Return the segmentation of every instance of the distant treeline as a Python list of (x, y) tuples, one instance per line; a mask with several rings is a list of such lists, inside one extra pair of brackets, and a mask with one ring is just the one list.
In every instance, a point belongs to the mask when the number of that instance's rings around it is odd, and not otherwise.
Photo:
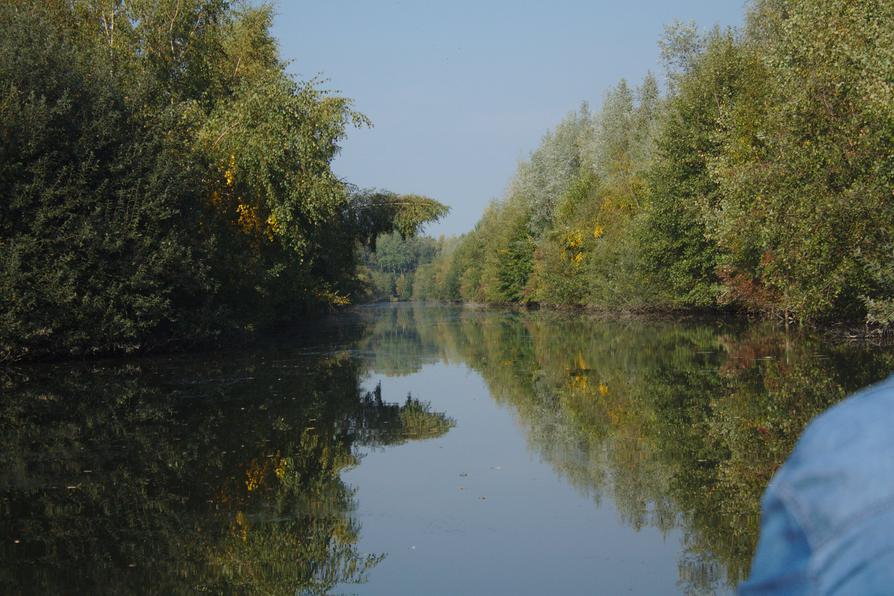
[(722, 309), (758, 312), (795, 321), (860, 320), (881, 324), (894, 322), (894, 5), (889, 0), (754, 0), (741, 30), (713, 30), (703, 35), (689, 25), (672, 25), (660, 45), (667, 72), (667, 92), (663, 94), (652, 75), (633, 89), (624, 80), (608, 93), (598, 114), (584, 106), (564, 119), (519, 168), (504, 198), (491, 204), (473, 231), (457, 240), (432, 265), (421, 267), (414, 278), (417, 298), (498, 303), (535, 303), (625, 310)]
[(368, 124), (347, 99), (326, 92), (317, 80), (301, 82), (289, 76), (271, 33), (271, 7), (223, 0), (130, 0), (126, 2), (96, 2), (85, 0), (22, 0), (0, 4), (0, 360), (143, 350), (210, 339), (294, 318), (322, 305), (343, 303), (366, 291), (357, 275), (359, 247), (392, 230), (411, 237), (423, 222), (443, 216), (447, 208), (425, 197), (356, 191), (334, 175), (330, 166), (348, 127)]
[(442, 252), (445, 242), (444, 238), (436, 240), (427, 236), (402, 237), (398, 231), (378, 237), (374, 247), (366, 247), (362, 254), (362, 265), (359, 272), (359, 278), (365, 282), (369, 292), (365, 297), (365, 301), (406, 301), (412, 299), (415, 272), (419, 267), (429, 264)]

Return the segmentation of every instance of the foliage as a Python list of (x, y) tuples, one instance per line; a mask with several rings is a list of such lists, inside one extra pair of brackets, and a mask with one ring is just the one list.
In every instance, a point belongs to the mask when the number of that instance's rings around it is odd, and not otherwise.
[(431, 262), (440, 253), (443, 242), (424, 236), (402, 237), (397, 231), (377, 237), (374, 249), (365, 248), (362, 256), (363, 272), (368, 276), (372, 300), (410, 300), (416, 271)]
[[(665, 42), (666, 54), (674, 48), (686, 55), (665, 58), (676, 64), (675, 93), (668, 99), (656, 142), (655, 154), (648, 171), (650, 194), (649, 208), (644, 215), (642, 234), (642, 268), (659, 293), (658, 299), (670, 306), (703, 308), (717, 305), (721, 291), (720, 280), (717, 273), (719, 257), (717, 247), (709, 238), (707, 214), (720, 201), (717, 182), (711, 174), (709, 160), (718, 154), (720, 142), (716, 133), (717, 125), (729, 103), (743, 93), (749, 82), (746, 62), (732, 32), (713, 31), (706, 39), (698, 41), (699, 53), (692, 53), (692, 40)], [(685, 31), (684, 36), (691, 37), (691, 31)]]
[[(207, 592), (217, 593), (326, 594), (343, 585), (361, 583), (385, 555), (362, 552), (358, 545), (361, 526), (355, 514), (355, 491), (340, 478), (345, 470), (357, 464), (364, 449), (439, 437), (453, 426), (453, 420), (413, 398), (399, 404), (383, 399), (381, 390), (361, 391), (362, 364), (344, 353), (316, 355), (279, 349), (259, 353), (145, 360), (140, 364), (47, 365), (40, 368), (7, 368), (0, 377), (4, 398), (0, 404), (0, 429), (6, 438), (1, 447), (0, 528), (8, 538), (0, 548), (0, 592), (130, 594), (147, 585), (164, 593)], [(347, 341), (358, 341), (348, 330)]]
[[(586, 105), (566, 117), (519, 168), (504, 198), (486, 211), (478, 227), (438, 260), (465, 258), (468, 284), (458, 293), (452, 288), (428, 289), (429, 295), (480, 301), (576, 305), (606, 309), (737, 309), (803, 321), (858, 320), (887, 325), (894, 319), (894, 270), (891, 265), (894, 223), (894, 71), (891, 3), (878, 0), (755, 0), (749, 8), (747, 26), (740, 31), (715, 29), (702, 35), (691, 25), (673, 24), (660, 44), (669, 87), (663, 99), (651, 75), (635, 91), (623, 80), (607, 94), (600, 110), (592, 115)], [(449, 271), (453, 265), (436, 261), (433, 269)]]
[(679, 563), (681, 590), (688, 593), (722, 593), (746, 577), (758, 536), (761, 493), (811, 419), (852, 392), (886, 377), (894, 365), (894, 353), (869, 346), (830, 341), (828, 336), (805, 331), (787, 334), (771, 323), (745, 327), (737, 323), (661, 321), (649, 318), (614, 320), (544, 311), (515, 313), (444, 306), (399, 305), (389, 314), (376, 314), (377, 325), (364, 347), (376, 353), (376, 367), (387, 362), (402, 363), (397, 374), (408, 374), (432, 362), (463, 363), (482, 376), (493, 399), (514, 411), (532, 449), (580, 492), (596, 501), (610, 497), (623, 523), (637, 529), (651, 526), (665, 533), (677, 529), (683, 533), (683, 553)]
[(287, 74), (271, 33), (272, 7), (224, 0), (180, 0), (109, 2), (27, 0), (0, 5), (0, 179), (4, 194), (0, 216), (0, 359), (147, 350), (171, 344), (205, 340), (295, 318), (323, 305), (348, 303), (363, 286), (357, 280), (357, 246), (393, 230), (413, 236), (425, 222), (443, 216), (447, 208), (430, 198), (382, 192), (373, 197), (355, 193), (330, 168), (348, 127), (368, 124), (347, 99), (328, 93), (317, 80), (297, 81)]
[[(190, 170), (195, 161), (181, 139), (167, 140), (168, 113), (143, 121), (127, 103), (139, 99), (126, 96), (108, 66), (108, 57), (90, 47), (73, 53), (74, 32), (55, 26), (42, 11), (15, 10), (7, 3), (0, 10), (0, 139), (0, 182), (4, 191), (0, 219), (0, 358), (53, 351), (74, 352), (96, 348), (126, 350), (159, 344), (170, 337), (208, 333), (208, 319), (216, 315), (219, 281), (210, 276), (215, 240), (200, 228), (217, 225), (216, 215), (202, 198), (202, 184)], [(181, 318), (177, 304), (190, 305), (190, 318)]]
[[(894, 46), (890, 25), (894, 8), (889, 2), (826, 0), (816, 2), (799, 0), (755, 2), (745, 47), (763, 66), (762, 76), (751, 83), (754, 90), (730, 110), (720, 128), (724, 146), (714, 167), (722, 191), (716, 234), (721, 247), (731, 252), (730, 267), (756, 278), (777, 297), (772, 306), (802, 319), (824, 318), (863, 311), (860, 296), (890, 299), (892, 288), (870, 272), (874, 263), (887, 263), (893, 219), (891, 188), (894, 184), (894, 66), (890, 59)], [(740, 256), (742, 249), (760, 257), (748, 263)]]

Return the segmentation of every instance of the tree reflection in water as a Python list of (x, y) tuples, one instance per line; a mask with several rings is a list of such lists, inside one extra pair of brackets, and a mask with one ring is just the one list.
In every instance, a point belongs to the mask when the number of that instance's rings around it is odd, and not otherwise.
[[(500, 312), (427, 305), (395, 307), (384, 315), (372, 308), (369, 312), (373, 336), (365, 338), (379, 362), (403, 361), (403, 372), (431, 361), (464, 362), (483, 377), (494, 400), (511, 405), (518, 413), (531, 445), (572, 484), (597, 502), (606, 495), (614, 501), (625, 523), (637, 529), (650, 525), (666, 533), (678, 527), (683, 533), (685, 550), (679, 562), (679, 588), (685, 592), (708, 592), (734, 586), (746, 576), (759, 532), (759, 498), (770, 478), (790, 452), (802, 429), (812, 417), (857, 389), (886, 377), (894, 368), (892, 351), (869, 346), (831, 342), (820, 333), (787, 333), (770, 325), (747, 326), (723, 321), (680, 322), (647, 320), (610, 321), (578, 314)], [(376, 332), (389, 336), (389, 342), (377, 342)]]
[(370, 368), (387, 375), (405, 375), (433, 362), (464, 363), (483, 377), (493, 398), (517, 412), (529, 444), (580, 492), (596, 501), (611, 499), (627, 526), (682, 532), (684, 550), (679, 560), (679, 589), (688, 592), (707, 592), (733, 586), (746, 575), (757, 537), (760, 494), (810, 418), (851, 392), (886, 376), (894, 365), (891, 351), (831, 342), (819, 335), (721, 322), (609, 321), (578, 315), (484, 311), (442, 306), (403, 305), (360, 309), (340, 315), (326, 334), (312, 333), (312, 347), (252, 351), (246, 355), (199, 355), (125, 364), (59, 365), (5, 371), (2, 376), (0, 467), (0, 592), (140, 592), (147, 586), (164, 594), (196, 591), (324, 594), (339, 584), (362, 582), (384, 555), (359, 552), (353, 490), (339, 478), (343, 470), (357, 463), (361, 445), (383, 446), (443, 435), (454, 422), (414, 399), (388, 404), (379, 388), (363, 393), (360, 380)]
[(357, 551), (359, 526), (352, 517), (354, 492), (338, 477), (344, 469), (357, 463), (358, 445), (386, 445), (437, 436), (449, 430), (453, 421), (411, 398), (401, 405), (384, 402), (378, 389), (363, 396), (359, 383), (362, 371), (355, 359), (344, 352), (314, 357), (261, 354), (246, 358), (207, 357), (142, 360), (133, 365), (104, 364), (17, 369), (3, 374), (3, 398), (0, 402), (0, 504), (0, 535), (0, 593), (132, 593), (151, 589), (155, 593), (228, 592), (323, 594), (338, 584), (361, 582), (384, 555)]

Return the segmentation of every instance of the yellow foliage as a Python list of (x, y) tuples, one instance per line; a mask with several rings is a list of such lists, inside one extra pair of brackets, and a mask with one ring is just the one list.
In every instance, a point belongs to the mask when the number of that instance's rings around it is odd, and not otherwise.
[(589, 368), (587, 364), (581, 351), (579, 351), (576, 360), (576, 365), (579, 370), (588, 370)]
[(602, 225), (596, 224), (594, 227), (593, 231), (593, 235), (594, 239), (598, 239), (602, 237), (604, 233), (604, 229)]
[(588, 390), (590, 386), (588, 377), (585, 375), (580, 373), (576, 373), (571, 378), (571, 389), (584, 392)]
[(227, 187), (232, 188), (235, 182), (235, 170), (236, 166), (235, 161), (235, 156), (230, 154), (229, 163), (229, 167), (225, 170), (224, 175), (226, 182)]
[(286, 459), (279, 457), (274, 469), (274, 473), (279, 480), (284, 480), (287, 470), (288, 463)]
[(238, 216), (238, 224), (244, 231), (250, 233), (255, 232), (259, 232), (261, 228), (261, 222), (254, 208), (247, 204), (239, 203), (236, 209)]
[(252, 492), (260, 486), (263, 482), (268, 470), (267, 464), (261, 465), (255, 460), (253, 460), (245, 472), (246, 476), (245, 483), (248, 492)]
[(580, 350), (574, 359), (574, 369), (570, 369), (569, 372), (571, 372), (570, 386), (572, 390), (587, 392), (590, 388), (588, 375), (589, 367), (582, 353)]
[(274, 239), (276, 234), (281, 230), (275, 214), (271, 214), (265, 221), (262, 221), (254, 207), (244, 203), (238, 203), (236, 210), (238, 216), (237, 223), (244, 232), (251, 234), (264, 235), (271, 243)]
[(565, 246), (569, 249), (573, 249), (577, 248), (581, 246), (583, 242), (583, 235), (580, 230), (574, 230), (566, 234), (565, 241)]
[(573, 255), (572, 260), (576, 267), (577, 266), (578, 266), (583, 262), (584, 258), (584, 253), (582, 252), (578, 252)]
[(608, 386), (604, 383), (600, 383), (598, 386), (598, 391), (600, 396), (605, 397), (609, 394), (609, 390)]
[(267, 218), (266, 222), (267, 226), (266, 230), (266, 234), (269, 240), (273, 240), (275, 234), (278, 234), (280, 231), (280, 227), (277, 219), (275, 214), (271, 213), (271, 215)]
[(246, 517), (242, 511), (238, 511), (235, 517), (235, 523), (236, 529), (241, 538), (243, 542), (247, 541), (249, 527), (249, 523)]
[(342, 306), (350, 304), (350, 298), (347, 296), (343, 296), (329, 289), (317, 289), (315, 294), (318, 299), (334, 306)]

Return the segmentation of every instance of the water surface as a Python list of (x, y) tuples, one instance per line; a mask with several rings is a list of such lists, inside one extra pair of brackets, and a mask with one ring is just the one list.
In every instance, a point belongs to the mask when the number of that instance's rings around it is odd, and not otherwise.
[(114, 593), (451, 594), (728, 593), (746, 575), (757, 536), (760, 493), (809, 419), (853, 390), (885, 377), (894, 366), (890, 351), (832, 343), (820, 337), (718, 321), (606, 321), (579, 315), (485, 311), (440, 306), (398, 305), (353, 309), (258, 348), (210, 354), (8, 369), (0, 373), (4, 396), (0, 404), (0, 589), (1, 593)]

